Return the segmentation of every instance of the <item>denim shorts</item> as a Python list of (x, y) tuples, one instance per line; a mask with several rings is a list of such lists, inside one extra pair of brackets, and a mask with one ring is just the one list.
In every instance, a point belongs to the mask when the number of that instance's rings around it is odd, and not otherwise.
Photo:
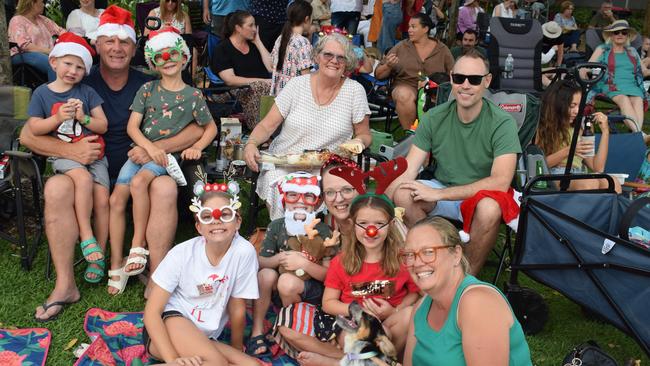
[(144, 169), (150, 171), (154, 176), (158, 176), (167, 175), (166, 168), (159, 165), (152, 161), (146, 163), (142, 165), (141, 164), (137, 164), (132, 161), (129, 158), (125, 163), (120, 170), (118, 177), (115, 184), (129, 185), (133, 177), (140, 171)]
[[(462, 200), (456, 201), (438, 201), (436, 205), (433, 210), (428, 213), (428, 216), (440, 216), (454, 220), (463, 221), (462, 216), (460, 212), (460, 207)], [(433, 179), (431, 180), (419, 180), (417, 181), (431, 188), (440, 189), (448, 187), (437, 180)]]

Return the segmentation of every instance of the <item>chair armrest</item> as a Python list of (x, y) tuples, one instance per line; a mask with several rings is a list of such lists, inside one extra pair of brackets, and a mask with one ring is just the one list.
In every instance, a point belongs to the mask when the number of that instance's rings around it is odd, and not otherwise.
[(623, 185), (624, 187), (637, 188), (643, 189), (650, 190), (650, 185), (642, 183), (632, 182), (625, 182)]
[(32, 158), (33, 154), (30, 152), (26, 152), (14, 150), (6, 150), (8, 151), (4, 151), (4, 154), (11, 157), (21, 159), (28, 160)]

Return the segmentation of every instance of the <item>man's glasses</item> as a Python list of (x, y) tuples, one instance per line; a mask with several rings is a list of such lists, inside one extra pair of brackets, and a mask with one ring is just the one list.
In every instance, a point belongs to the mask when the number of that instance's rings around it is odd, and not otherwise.
[(289, 204), (297, 203), (301, 199), (304, 204), (312, 206), (315, 206), (318, 202), (319, 197), (313, 193), (304, 193), (290, 192), (286, 192), (284, 195), (285, 203), (291, 203)]
[(345, 187), (340, 190), (328, 190), (324, 191), (324, 195), (326, 200), (331, 201), (335, 200), (338, 193), (339, 194), (340, 194), (343, 199), (348, 199), (353, 198), (354, 194), (357, 191), (352, 187)]
[(470, 84), (476, 86), (481, 84), (482, 80), (485, 76), (489, 75), (489, 73), (484, 75), (468, 75), (452, 73), (451, 78), (453, 83), (458, 85), (462, 84), (467, 80), (468, 80)]
[(337, 55), (333, 53), (329, 52), (324, 52), (321, 54), (325, 60), (329, 62), (335, 58), (338, 63), (345, 63), (347, 59), (346, 58), (344, 55)]
[(614, 36), (615, 35), (622, 35), (627, 36), (628, 34), (628, 30), (619, 30), (612, 32)]
[(445, 245), (443, 246), (437, 246), (425, 247), (420, 249), (416, 251), (412, 251), (402, 250), (399, 255), (400, 260), (404, 265), (409, 267), (414, 265), (416, 258), (419, 257), (421, 262), (425, 264), (429, 264), (435, 261), (437, 257), (437, 250), (440, 249), (453, 247), (455, 245)]

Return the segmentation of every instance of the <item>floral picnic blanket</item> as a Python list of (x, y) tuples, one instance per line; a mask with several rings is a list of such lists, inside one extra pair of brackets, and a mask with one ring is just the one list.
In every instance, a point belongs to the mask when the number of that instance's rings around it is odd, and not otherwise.
[(44, 366), (45, 364), (51, 340), (51, 334), (49, 330), (45, 328), (27, 328), (23, 329), (0, 329), (0, 365), (5, 366)]
[[(84, 328), (92, 342), (88, 348), (73, 366), (130, 366), (135, 358), (139, 358), (145, 366), (150, 362), (145, 350), (142, 339), (143, 321), (143, 313), (116, 313), (96, 308), (90, 308), (86, 314)], [(296, 361), (284, 354), (276, 344), (272, 347), (273, 355), (272, 366), (290, 366), (297, 365)], [(274, 321), (276, 312), (270, 309), (265, 320), (264, 329), (270, 329)], [(247, 308), (247, 326), (245, 330), (245, 340), (250, 334), (252, 323), (252, 308)], [(229, 323), (218, 340), (229, 343), (230, 338)], [(0, 358), (0, 365), (5, 365)]]

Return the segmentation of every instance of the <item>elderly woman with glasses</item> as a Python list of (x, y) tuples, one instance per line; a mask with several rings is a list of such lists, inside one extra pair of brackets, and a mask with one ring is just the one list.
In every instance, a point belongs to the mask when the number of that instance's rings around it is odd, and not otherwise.
[(439, 217), (431, 217), (418, 222), (408, 233), (404, 249), (400, 253), (402, 263), (406, 265), (412, 278), (425, 296), (415, 309), (408, 333), (404, 359), (404, 366), (417, 365), (532, 365), (530, 353), (523, 331), (506, 298), (499, 289), (468, 274), (469, 264), (463, 253), (463, 247), (458, 231), (451, 223)]
[(643, 126), (644, 110), (644, 105), (647, 100), (647, 94), (643, 86), (643, 78), (650, 75), (650, 72), (642, 62), (638, 53), (635, 48), (630, 46), (630, 41), (636, 37), (636, 31), (628, 25), (627, 20), (618, 20), (602, 30), (605, 43), (598, 46), (594, 51), (589, 61), (602, 63), (608, 65), (604, 78), (594, 87), (594, 93), (603, 93), (615, 102), (620, 109), (622, 114), (634, 120), (633, 121), (625, 120), (632, 131), (641, 131)]
[[(299, 154), (307, 150), (335, 150), (343, 143), (349, 142), (363, 149), (371, 144), (369, 125), (369, 110), (365, 91), (359, 83), (346, 77), (356, 66), (357, 61), (348, 38), (334, 33), (321, 38), (313, 51), (314, 62), (318, 67), (317, 72), (292, 78), (275, 99), (275, 102), (266, 116), (253, 130), (244, 150), (245, 160), (249, 168), (259, 172), (260, 154), (257, 147), (266, 141), (282, 125), (281, 133), (271, 142), (268, 152), (272, 154)], [(277, 167), (269, 170), (262, 170), (258, 178), (257, 191), (258, 195), (267, 202), (272, 219), (282, 217), (282, 211), (277, 198), (277, 190), (272, 188), (271, 184), (281, 177), (299, 168)], [(318, 174), (318, 169), (311, 173)]]

